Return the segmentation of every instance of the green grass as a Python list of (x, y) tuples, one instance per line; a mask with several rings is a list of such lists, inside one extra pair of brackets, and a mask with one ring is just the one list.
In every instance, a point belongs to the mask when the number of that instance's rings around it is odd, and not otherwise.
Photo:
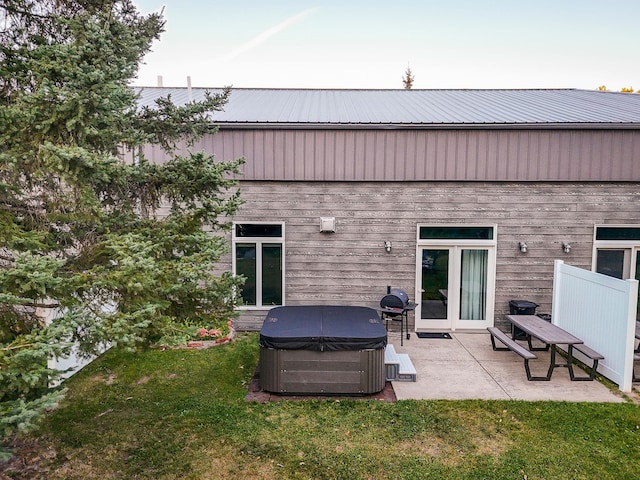
[(612, 404), (500, 401), (400, 401), (394, 404), (366, 400), (287, 401), (264, 404), (244, 402), (246, 388), (258, 360), (257, 335), (245, 335), (232, 344), (201, 351), (172, 350), (135, 353), (112, 351), (68, 381), (69, 395), (61, 407), (50, 415), (39, 433), (23, 441), (29, 454), (19, 453), (27, 464), (38, 467), (22, 473), (7, 468), (9, 478), (56, 479), (216, 479), (221, 478), (370, 479), (626, 479), (637, 478), (640, 467), (640, 408), (632, 403)]

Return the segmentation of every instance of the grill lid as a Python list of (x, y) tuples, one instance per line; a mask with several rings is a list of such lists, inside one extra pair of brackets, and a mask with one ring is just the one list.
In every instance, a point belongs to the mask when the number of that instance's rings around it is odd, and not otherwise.
[(394, 288), (389, 291), (380, 301), (380, 307), (384, 308), (403, 309), (407, 308), (409, 303), (409, 299), (408, 294), (404, 291), (400, 289)]

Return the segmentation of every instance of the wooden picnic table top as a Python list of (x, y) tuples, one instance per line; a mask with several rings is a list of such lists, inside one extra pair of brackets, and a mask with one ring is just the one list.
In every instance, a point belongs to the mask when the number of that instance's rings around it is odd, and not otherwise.
[(583, 341), (558, 326), (551, 323), (535, 315), (506, 315), (507, 319), (522, 330), (546, 344), (552, 345), (559, 344), (566, 344), (570, 345), (583, 343)]

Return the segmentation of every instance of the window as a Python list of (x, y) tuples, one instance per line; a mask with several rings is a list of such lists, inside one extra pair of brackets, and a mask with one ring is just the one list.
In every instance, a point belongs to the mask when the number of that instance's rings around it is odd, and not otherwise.
[(284, 224), (280, 223), (276, 224), (255, 222), (256, 223), (240, 223), (234, 224), (233, 237), (233, 273), (245, 277), (245, 282), (241, 290), (241, 297), (243, 301), (243, 307), (249, 308), (253, 307), (260, 308), (283, 305), (284, 293)]
[(628, 227), (630, 226), (620, 227), (601, 226), (596, 228), (596, 241), (629, 241), (638, 243), (640, 240), (640, 227)]
[(494, 231), (494, 227), (472, 227), (460, 226), (456, 227), (442, 226), (421, 226), (419, 229), (419, 240), (431, 240), (435, 239), (442, 240), (462, 239), (473, 240), (493, 240)]
[[(593, 271), (621, 279), (640, 279), (640, 227), (636, 226), (596, 226), (594, 236)], [(640, 321), (640, 302), (639, 300), (637, 317)]]

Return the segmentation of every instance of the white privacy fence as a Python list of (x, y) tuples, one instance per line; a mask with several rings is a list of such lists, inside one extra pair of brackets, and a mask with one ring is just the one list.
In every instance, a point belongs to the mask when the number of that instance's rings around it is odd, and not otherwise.
[[(61, 382), (70, 377), (94, 360), (98, 355), (87, 356), (80, 353), (78, 345), (74, 343), (71, 347), (69, 354), (63, 357), (50, 357), (48, 360), (48, 368), (57, 371), (61, 373), (57, 381), (50, 381), (50, 387), (56, 386)], [(43, 319), (46, 324), (50, 324), (63, 314), (62, 310), (57, 308), (52, 308), (48, 309), (40, 309), (38, 312), (39, 316)], [(116, 308), (107, 303), (100, 308), (106, 312), (114, 311)], [(99, 352), (103, 353), (111, 347), (107, 344), (99, 348)]]
[[(605, 357), (598, 366), (598, 372), (618, 384), (622, 391), (631, 391), (632, 385), (633, 356), (638, 286), (638, 280), (622, 280), (564, 264), (561, 260), (555, 260), (552, 311), (552, 322), (581, 339), (590, 347), (594, 349)], [(583, 360), (581, 353), (573, 351), (577, 359)]]

